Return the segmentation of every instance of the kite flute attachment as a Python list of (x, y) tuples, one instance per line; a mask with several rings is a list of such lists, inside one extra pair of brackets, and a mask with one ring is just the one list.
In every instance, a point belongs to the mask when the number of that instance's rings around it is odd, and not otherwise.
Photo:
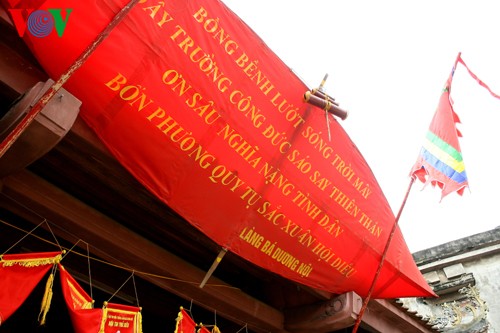
[(332, 97), (328, 95), (322, 90), (318, 88), (319, 89), (315, 89), (311, 90), (311, 93), (315, 96), (324, 99), (337, 106), (339, 106), (339, 103), (335, 101), (336, 100)]
[[(313, 92), (307, 90), (304, 96), (304, 101), (315, 106), (319, 107), (345, 121), (348, 115), (348, 111), (341, 109), (338, 105), (333, 99), (317, 90), (313, 90)], [(326, 96), (322, 98), (321, 96)], [(318, 95), (321, 97), (316, 96)]]

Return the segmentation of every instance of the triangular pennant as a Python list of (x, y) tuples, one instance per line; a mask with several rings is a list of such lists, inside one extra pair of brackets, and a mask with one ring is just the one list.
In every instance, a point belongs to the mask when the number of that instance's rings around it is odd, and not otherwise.
[(468, 184), (467, 177), (458, 138), (461, 134), (457, 131), (456, 124), (460, 120), (454, 111), (450, 97), (451, 83), (458, 59), (444, 87), (434, 116), (426, 136), (424, 143), (417, 160), (411, 171), (411, 176), (417, 177), (421, 181), (425, 183), (439, 186), (442, 190), (442, 199), (449, 193), (456, 192), (461, 195)]
[(176, 325), (174, 333), (195, 333), (196, 331), (196, 324), (189, 314), (185, 311), (183, 307), (181, 307), (180, 310), (176, 319)]
[(211, 328), (213, 329), (211, 330), (207, 327), (202, 324), (200, 324), (197, 333), (221, 333), (219, 328), (215, 325)]
[(62, 257), (60, 252), (50, 252), (46, 253), (7, 254), (1, 256), (0, 265), (0, 325), (8, 319), (22, 304), (31, 293), (36, 286), (50, 269), (54, 265), (60, 261)]
[(102, 309), (93, 309), (94, 302), (91, 298), (67, 271), (62, 265), (59, 265), (61, 283), (63, 294), (71, 319), (73, 327), (75, 333), (95, 333), (100, 329), (102, 320)]
[(205, 326), (201, 325), (197, 331), (197, 333), (211, 333), (211, 331)]

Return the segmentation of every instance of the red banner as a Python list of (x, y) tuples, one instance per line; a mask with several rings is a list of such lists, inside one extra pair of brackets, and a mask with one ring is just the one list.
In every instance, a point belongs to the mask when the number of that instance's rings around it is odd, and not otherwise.
[(103, 309), (103, 321), (99, 333), (114, 333), (118, 332), (125, 333), (142, 333), (142, 318), (139, 306), (137, 307), (124, 305), (111, 303), (106, 303)]
[(69, 312), (73, 327), (75, 333), (96, 333), (100, 329), (103, 316), (103, 313), (102, 309), (94, 309), (94, 302), (92, 299), (66, 270), (62, 265), (59, 265), (61, 284), (64, 298)]
[(205, 326), (201, 326), (197, 331), (197, 333), (220, 333), (220, 330), (216, 326), (211, 330), (210, 330)]
[(178, 312), (178, 316), (176, 319), (176, 325), (174, 333), (195, 333), (197, 325), (196, 324), (189, 314), (181, 307), (179, 314)]
[(142, 333), (142, 318), (140, 307), (110, 303), (105, 303), (102, 309), (93, 309), (94, 303), (92, 299), (65, 269), (62, 265), (59, 265), (61, 276), (61, 282), (64, 298), (69, 311), (75, 333), (114, 333), (118, 332), (125, 333)]
[[(193, 225), (222, 246), (260, 266), (302, 284), (336, 293), (353, 290), (362, 296), (367, 294), (395, 218), (372, 172), (363, 157), (339, 123), (330, 117), (327, 125), (324, 111), (303, 102), (303, 95), (308, 89), (245, 23), (219, 1), (198, 0), (169, 2), (141, 0), (64, 86), (83, 102), (80, 114), (117, 158), (141, 183)], [(48, 0), (38, 7), (53, 17), (52, 33), (37, 38), (27, 23), (23, 35), (34, 54), (52, 78), (56, 79), (66, 70), (127, 2), (123, 0), (105, 0), (89, 2), (72, 0)], [(398, 228), (373, 295), (377, 298), (433, 295), (432, 291), (418, 270)], [(30, 9), (29, 1), (22, 1), (10, 15), (17, 15), (16, 26), (22, 23), (19, 10)]]
[(7, 254), (1, 255), (0, 266), (0, 326), (4, 322), (21, 306), (41, 280), (54, 265), (61, 260), (61, 252), (50, 252), (48, 253)]

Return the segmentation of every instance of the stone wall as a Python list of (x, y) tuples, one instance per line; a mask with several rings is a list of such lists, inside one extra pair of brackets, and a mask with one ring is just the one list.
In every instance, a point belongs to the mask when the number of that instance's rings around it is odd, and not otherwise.
[(415, 298), (400, 299), (403, 306), (429, 322), (437, 331), (455, 333), (478, 333), (482, 332), (495, 333), (500, 333), (500, 227), (489, 231), (454, 241), (421, 251), (414, 254), (415, 261), (428, 282), (440, 297), (431, 299)]

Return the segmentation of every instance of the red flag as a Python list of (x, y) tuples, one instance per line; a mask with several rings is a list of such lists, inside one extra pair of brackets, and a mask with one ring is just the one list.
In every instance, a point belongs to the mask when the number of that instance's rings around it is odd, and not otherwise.
[(176, 320), (176, 327), (174, 333), (195, 333), (196, 331), (196, 324), (194, 321), (186, 311), (181, 307), (177, 317)]
[(220, 329), (215, 325), (211, 328), (213, 329), (211, 330), (202, 324), (200, 324), (200, 328), (198, 329), (197, 333), (221, 333)]
[(446, 82), (441, 95), (438, 106), (426, 136), (424, 143), (417, 160), (411, 171), (411, 175), (416, 177), (426, 184), (438, 185), (442, 190), (442, 198), (452, 192), (456, 192), (461, 195), (468, 184), (466, 173), (458, 138), (461, 134), (457, 129), (455, 124), (461, 122), (455, 112), (454, 112), (450, 95), (452, 81), (455, 70), (460, 57), (459, 55)]
[(62, 265), (59, 265), (61, 284), (64, 298), (69, 312), (73, 327), (75, 333), (93, 333), (97, 332), (101, 325), (102, 315), (102, 309), (93, 309), (94, 302), (92, 299), (66, 270)]
[(142, 333), (142, 320), (141, 309), (138, 307), (105, 302), (103, 309), (93, 309), (93, 301), (91, 298), (65, 269), (60, 265), (62, 287), (64, 296), (71, 318), (75, 333), (114, 333), (118, 332), (125, 333)]
[(99, 332), (100, 333), (114, 333), (118, 332), (123, 333), (142, 333), (142, 320), (141, 309), (138, 307), (119, 304), (111, 303), (105, 303), (103, 310), (103, 318)]
[(462, 136), (456, 127), (456, 123), (460, 122), (458, 115), (454, 112), (452, 100), (450, 96), (453, 76), (456, 69), (457, 64), (461, 63), (476, 82), (487, 90), (495, 98), (500, 99), (500, 95), (495, 93), (481, 80), (469, 68), (463, 60), (459, 52), (452, 70), (443, 90), (439, 103), (422, 148), (416, 163), (411, 170), (411, 176), (415, 176), (424, 183), (430, 183), (433, 185), (438, 185), (442, 190), (442, 198), (448, 194), (455, 191), (462, 196), (464, 190), (468, 185), (468, 181), (458, 139)]
[(212, 333), (207, 327), (203, 326), (202, 326), (198, 329), (197, 333)]
[(1, 257), (0, 264), (0, 284), (1, 288), (0, 297), (0, 325), (12, 315), (26, 299), (40, 281), (53, 265), (61, 260), (61, 252), (52, 252), (50, 253), (6, 254)]

